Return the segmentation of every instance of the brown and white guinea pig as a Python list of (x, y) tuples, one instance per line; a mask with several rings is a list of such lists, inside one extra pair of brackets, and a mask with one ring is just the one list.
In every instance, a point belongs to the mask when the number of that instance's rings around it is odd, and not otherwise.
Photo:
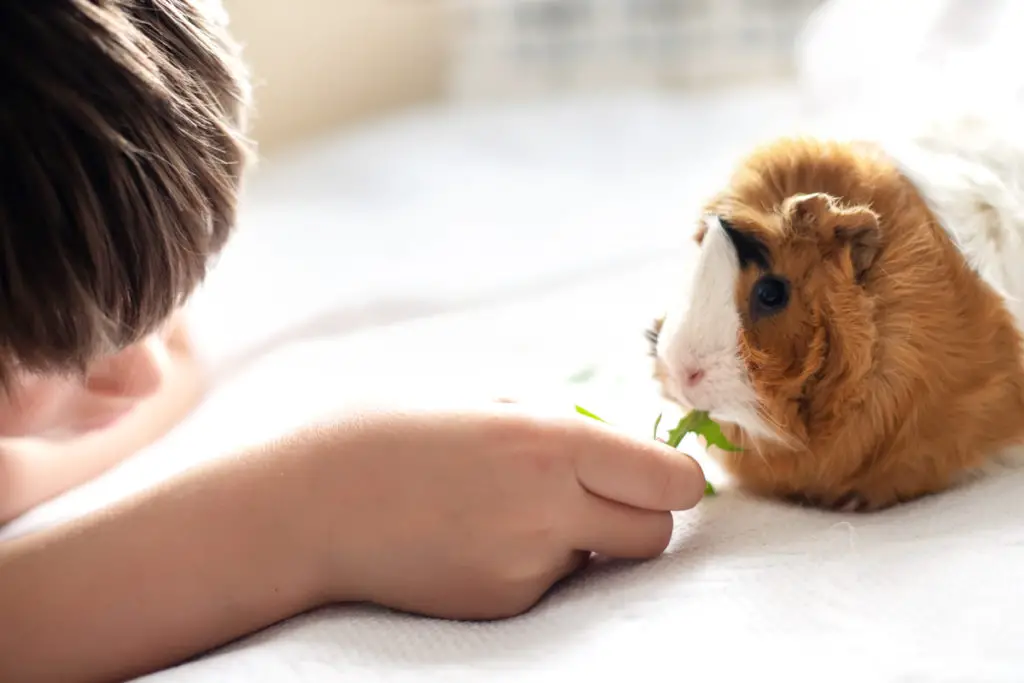
[(1024, 286), (1024, 148), (963, 123), (959, 129), (919, 137), (904, 145), (808, 138), (783, 138), (756, 149), (739, 164), (720, 193), (710, 201), (696, 231), (699, 253), (689, 294), (657, 320), (649, 333), (656, 377), (664, 397), (684, 408), (707, 410), (742, 452), (714, 452), (740, 487), (755, 494), (847, 511), (876, 510), (947, 489), (984, 470), (985, 465), (1024, 439), (1024, 345), (1022, 341)]

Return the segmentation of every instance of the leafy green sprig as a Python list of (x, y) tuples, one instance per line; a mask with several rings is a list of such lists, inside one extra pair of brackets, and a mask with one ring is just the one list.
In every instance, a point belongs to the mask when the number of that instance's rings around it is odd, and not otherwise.
[[(742, 449), (731, 443), (723, 433), (719, 425), (711, 419), (708, 412), (694, 410), (682, 417), (674, 429), (669, 430), (665, 444), (677, 449), (687, 434), (693, 433), (704, 438), (707, 444), (727, 451), (738, 452)], [(601, 422), (608, 423), (593, 413), (577, 405), (575, 411), (584, 416)], [(658, 431), (662, 418), (660, 413), (654, 423), (653, 434), (654, 438), (658, 440)], [(710, 482), (706, 482), (705, 495), (715, 495), (715, 491)]]

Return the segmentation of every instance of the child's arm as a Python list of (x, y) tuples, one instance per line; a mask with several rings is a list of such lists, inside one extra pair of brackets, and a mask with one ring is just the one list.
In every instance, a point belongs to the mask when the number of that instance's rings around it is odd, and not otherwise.
[(704, 478), (695, 461), (653, 441), (629, 439), (589, 420), (542, 420), (495, 408), (486, 412), (362, 415), (336, 425), (315, 427), (264, 448), (212, 463), (104, 511), (54, 530), (0, 544), (0, 680), (28, 683), (122, 680), (168, 666), (313, 607), (333, 602), (367, 601), (407, 611), (454, 618), (491, 618), (515, 615), (529, 608), (557, 581), (584, 563), (590, 550), (617, 557), (653, 557), (664, 551), (672, 532), (671, 510), (691, 508), (702, 497)]
[(111, 427), (63, 442), (56, 443), (29, 439), (9, 441), (0, 452), (0, 525), (13, 519), (27, 510), (94, 478), (163, 436), (199, 404), (207, 388), (205, 372), (195, 354), (182, 318), (176, 316), (165, 334), (168, 356), (164, 382), (159, 391), (138, 405), (131, 413)]
[(315, 573), (323, 567), (311, 528), (308, 505), (301, 500), (309, 488), (307, 458), (290, 459), (287, 447), (274, 452), (247, 455), (248, 460), (226, 461), (193, 473), (142, 496), (64, 527), (0, 544), (0, 681), (118, 681), (174, 663), (320, 603), (327, 582)]

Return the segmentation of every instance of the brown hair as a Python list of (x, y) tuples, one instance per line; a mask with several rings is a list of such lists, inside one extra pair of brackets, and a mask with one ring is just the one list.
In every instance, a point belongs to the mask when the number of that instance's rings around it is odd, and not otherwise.
[(96, 355), (126, 346), (156, 329), (196, 288), (233, 228), (241, 179), (252, 152), (244, 134), (250, 98), (248, 76), (217, 3), (194, 0), (47, 0), (3, 3), (0, 9), (0, 82), (5, 104), (0, 111), (0, 383), (7, 385), (14, 364), (35, 371), (81, 370)]
[[(792, 282), (791, 305), (778, 315), (758, 321), (743, 313), (739, 346), (764, 417), (792, 443), (778, 443), (750, 436), (734, 425), (723, 425), (723, 432), (746, 451), (720, 453), (724, 465), (744, 488), (765, 495), (793, 498), (824, 507), (873, 510), (942, 490), (977, 472), (993, 454), (1024, 437), (1024, 373), (1021, 336), (1003, 299), (970, 268), (915, 188), (877, 147), (786, 138), (758, 149), (743, 161), (726, 189), (706, 207), (765, 249), (773, 272)], [(751, 269), (742, 273), (736, 288), (737, 307), (743, 312), (759, 273)]]

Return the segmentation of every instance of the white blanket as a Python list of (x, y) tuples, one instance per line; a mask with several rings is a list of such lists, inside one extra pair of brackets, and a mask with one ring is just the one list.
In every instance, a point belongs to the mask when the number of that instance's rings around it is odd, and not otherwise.
[[(368, 136), (325, 144), (265, 170), (251, 189), (244, 232), (194, 309), (210, 358), (231, 361), (250, 339), (270, 339), (312, 319), (302, 334), (338, 332), (316, 340), (292, 339), (225, 382), (200, 411), (162, 442), (100, 478), (41, 507), (1, 531), (5, 537), (79, 515), (223, 452), (356, 402), (396, 400), (426, 402), (504, 394), (586, 407), (645, 436), (661, 406), (648, 379), (642, 329), (670, 293), (673, 273), (687, 267), (686, 245), (698, 196), (734, 151), (792, 114), (792, 101), (785, 93), (689, 102), (638, 99), (493, 111), (429, 113)], [(294, 619), (185, 665), (145, 678), (152, 683), (323, 681), (560, 681), (581, 675), (619, 678), (735, 681), (779, 675), (790, 681), (1024, 681), (1024, 496), (1024, 475), (1015, 473), (872, 517), (825, 514), (737, 496), (709, 467), (720, 494), (677, 518), (676, 537), (661, 560), (590, 568), (521, 618), (486, 624), (443, 622), (360, 607), (338, 607)], [(227, 308), (242, 316), (219, 328)]]

